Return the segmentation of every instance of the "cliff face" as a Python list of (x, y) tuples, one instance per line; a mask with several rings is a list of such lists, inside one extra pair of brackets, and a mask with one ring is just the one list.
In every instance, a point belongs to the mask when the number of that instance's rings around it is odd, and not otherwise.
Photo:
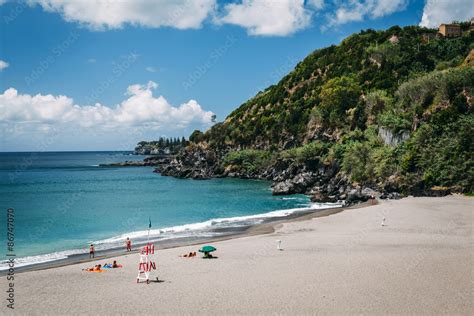
[(160, 169), (163, 175), (202, 179), (214, 177), (232, 177), (266, 179), (273, 181), (273, 194), (307, 193), (320, 201), (364, 199), (378, 191), (394, 196), (393, 192), (434, 195), (449, 191), (472, 192), (474, 187), (472, 134), (474, 123), (473, 113), (474, 71), (469, 53), (474, 44), (474, 32), (465, 31), (462, 37), (451, 39), (438, 38), (424, 41), (421, 35), (427, 30), (416, 27), (393, 27), (386, 31), (364, 31), (346, 38), (341, 44), (313, 52), (277, 84), (259, 93), (230, 114), (224, 122), (216, 124), (184, 149), (170, 163)]
[(192, 144), (181, 150), (179, 154), (172, 159), (170, 163), (155, 170), (165, 176), (172, 176), (180, 178), (207, 179), (220, 176), (219, 167), (219, 162), (222, 158), (222, 153), (212, 150), (203, 144)]

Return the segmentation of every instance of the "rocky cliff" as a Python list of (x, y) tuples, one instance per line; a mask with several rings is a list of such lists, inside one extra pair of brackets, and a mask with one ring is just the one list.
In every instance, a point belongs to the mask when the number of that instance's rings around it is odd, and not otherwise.
[[(385, 197), (397, 197), (401, 194), (438, 195), (454, 192), (472, 192), (474, 188), (472, 135), (474, 126), (473, 108), (474, 82), (474, 70), (471, 63), (474, 34), (463, 24), (464, 35), (455, 39), (437, 38), (425, 42), (422, 35), (429, 30), (417, 27), (393, 27), (385, 31), (368, 30), (348, 37), (338, 45), (315, 51), (279, 82), (259, 93), (230, 114), (224, 122), (215, 125), (207, 131), (191, 138), (192, 142), (175, 156), (171, 162), (157, 169), (162, 175), (198, 179), (217, 177), (233, 177), (271, 180), (274, 194), (306, 193), (311, 195), (314, 201), (364, 200), (373, 195)], [(398, 41), (390, 41), (395, 35)]]

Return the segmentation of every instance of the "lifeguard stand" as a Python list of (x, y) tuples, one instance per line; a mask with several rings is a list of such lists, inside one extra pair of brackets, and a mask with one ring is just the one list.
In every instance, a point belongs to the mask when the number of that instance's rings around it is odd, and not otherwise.
[(150, 255), (154, 255), (154, 244), (150, 243), (148, 243), (148, 244), (141, 248), (139, 253), (140, 259), (138, 270), (137, 281), (138, 284), (141, 280), (148, 282), (146, 283), (149, 284), (150, 276), (152, 270), (156, 270), (156, 265), (154, 261), (152, 260), (152, 256)]

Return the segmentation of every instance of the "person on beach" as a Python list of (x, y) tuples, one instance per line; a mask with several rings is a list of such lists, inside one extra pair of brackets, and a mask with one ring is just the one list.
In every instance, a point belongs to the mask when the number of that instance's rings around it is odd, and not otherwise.
[(103, 271), (101, 269), (102, 266), (99, 264), (97, 265), (96, 265), (92, 268), (88, 268), (82, 269), (83, 271), (92, 272), (99, 272)]
[(90, 258), (94, 258), (95, 256), (95, 249), (93, 244), (90, 244), (89, 252), (89, 256)]
[(89, 272), (94, 271), (92, 270), (96, 267), (94, 265), (94, 268), (85, 268), (81, 270)]
[(203, 258), (210, 259), (210, 258), (214, 258), (210, 252), (204, 252), (204, 254)]
[(132, 250), (132, 245), (131, 241), (127, 236), (126, 243), (126, 248), (127, 252)]

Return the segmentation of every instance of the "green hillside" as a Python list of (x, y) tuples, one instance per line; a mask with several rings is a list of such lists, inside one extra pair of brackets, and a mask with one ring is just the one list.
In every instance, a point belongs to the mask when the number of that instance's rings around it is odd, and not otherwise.
[[(402, 28), (396, 26), (384, 31), (366, 30), (345, 39), (339, 45), (317, 50), (300, 62), (291, 73), (240, 106), (225, 119), (204, 133), (196, 132), (189, 138), (193, 142), (182, 155), (200, 156), (200, 151), (213, 158), (194, 164), (178, 157), (178, 164), (169, 168), (167, 174), (181, 176), (174, 168), (207, 169), (197, 177), (230, 176), (271, 179), (277, 184), (302, 174), (310, 174), (301, 188), (282, 193), (313, 192), (320, 190), (321, 186), (314, 183), (337, 180), (354, 185), (359, 184), (383, 191), (395, 191), (421, 194), (437, 186), (448, 187), (453, 191), (473, 192), (474, 187), (472, 135), (474, 131), (473, 103), (474, 89), (474, 69), (472, 65), (474, 42), (474, 32), (469, 32), (469, 23), (462, 23), (463, 36), (451, 39), (440, 37), (426, 40), (424, 35), (437, 31), (413, 26)], [(195, 172), (188, 172), (185, 177), (194, 177)]]

